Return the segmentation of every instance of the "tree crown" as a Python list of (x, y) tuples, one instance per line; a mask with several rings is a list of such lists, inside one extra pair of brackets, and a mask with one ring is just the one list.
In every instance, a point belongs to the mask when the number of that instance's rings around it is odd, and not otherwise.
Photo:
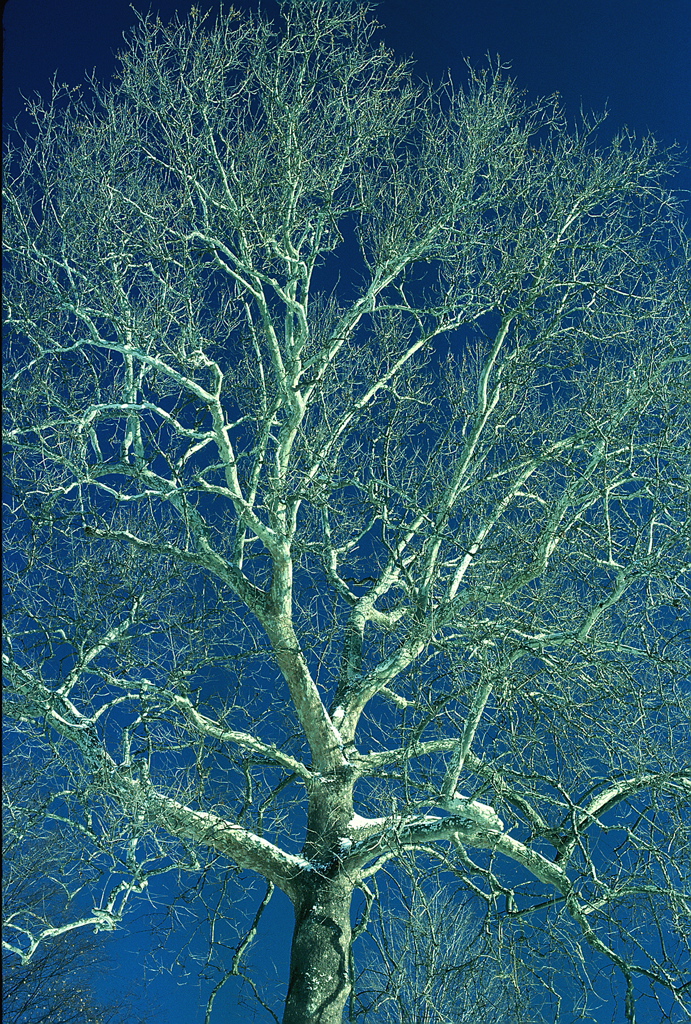
[[(672, 156), (625, 133), (601, 148), (599, 118), (568, 127), (554, 97), (529, 104), (500, 65), (471, 74), (467, 89), (424, 84), (372, 38), (375, 26), (360, 3), (283, 3), (281, 27), (228, 10), (210, 30), (196, 11), (168, 26), (142, 16), (112, 85), (33, 104), (34, 134), (8, 152), (5, 194), (8, 478), (12, 490), (7, 563), (7, 710), (56, 745), (65, 769), (53, 814), (72, 823), (117, 875), (109, 895), (78, 923), (116, 924), (131, 893), (144, 890), (156, 871), (203, 870), (205, 851), (282, 887), (297, 908), (287, 1020), (336, 1021), (296, 979), (320, 937), (305, 930), (309, 906), (327, 906), (345, 935), (328, 1004), (337, 1015), (353, 983), (348, 900), (402, 857), (454, 873), (485, 905), (494, 929), (537, 921), (531, 940), (538, 950), (554, 928), (610, 959), (624, 976), (631, 1022), (637, 978), (665, 988), (676, 1007), (684, 998), (676, 951), (641, 949), (631, 929), (630, 902), (684, 943), (682, 861), (662, 853), (660, 835), (682, 844), (680, 806), (691, 788), (683, 747), (683, 670), (688, 653), (689, 515), (688, 243), (666, 180)], [(28, 958), (45, 934), (23, 920), (11, 948)]]

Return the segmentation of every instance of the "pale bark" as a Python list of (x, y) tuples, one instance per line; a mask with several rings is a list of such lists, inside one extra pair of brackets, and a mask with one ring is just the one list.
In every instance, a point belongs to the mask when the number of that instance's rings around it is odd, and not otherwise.
[(340, 1024), (343, 1018), (343, 1010), (350, 992), (349, 959), (351, 936), (350, 909), (353, 888), (348, 879), (322, 876), (314, 872), (308, 884), (302, 884), (299, 897), (295, 901), (295, 926), (292, 943), (289, 985), (283, 1019), (284, 1024)]

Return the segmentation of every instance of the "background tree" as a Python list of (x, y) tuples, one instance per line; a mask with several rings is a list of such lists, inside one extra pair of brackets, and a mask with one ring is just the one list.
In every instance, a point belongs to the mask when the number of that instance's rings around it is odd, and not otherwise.
[[(72, 889), (84, 888), (86, 875), (73, 834), (67, 829), (47, 828), (46, 808), (54, 802), (45, 784), (52, 772), (41, 760), (36, 744), (32, 744), (30, 764), (18, 749), (6, 753), (3, 766), (3, 916), (9, 934), (13, 934), (12, 923), (18, 918), (31, 919), (34, 927), (67, 925), (66, 930), (45, 939), (28, 962), (23, 962), (9, 950), (3, 948), (3, 1024), (126, 1024), (144, 1020), (135, 1013), (123, 986), (117, 998), (106, 1001), (97, 997), (95, 981), (115, 966), (102, 937), (72, 928), (70, 886), (65, 884), (65, 877), (81, 875), (81, 886), (72, 885)], [(146, 1021), (159, 1019), (149, 1006)]]
[(477, 913), (476, 901), (465, 884), (429, 871), (420, 872), (414, 859), (407, 874), (397, 862), (395, 874), (387, 872), (387, 888), (373, 906), (369, 926), (358, 952), (348, 1020), (373, 1020), (383, 1024), (499, 1024), (508, 1021), (526, 1023), (545, 1019), (540, 1011), (542, 999), (529, 972), (525, 970), (511, 943), (504, 945), (498, 932)]
[[(484, 906), (486, 933), (540, 982), (549, 1019), (589, 1019), (591, 994), (602, 1020), (600, 972), (617, 970), (629, 1022), (639, 1005), (668, 1018), (688, 1016), (688, 748), (689, 448), (688, 245), (664, 179), (671, 157), (625, 135), (599, 149), (599, 120), (568, 128), (554, 99), (527, 104), (499, 67), (472, 76), (467, 91), (424, 86), (371, 39), (375, 27), (360, 3), (296, 1), (282, 5), (283, 25), (226, 12), (209, 32), (198, 14), (167, 27), (143, 17), (113, 86), (33, 104), (34, 133), (8, 153), (5, 206), (9, 522), (5, 669), (8, 714), (51, 744), (65, 777), (48, 813), (78, 834), (82, 860), (106, 876), (72, 924), (116, 927), (130, 898), (163, 871), (203, 873), (219, 860), (268, 880), (288, 895), (295, 911), (285, 1024), (340, 1021), (349, 999), (377, 880), (413, 856), (418, 873), (457, 881)], [(27, 962), (53, 927), (26, 917), (6, 929), (11, 949)]]

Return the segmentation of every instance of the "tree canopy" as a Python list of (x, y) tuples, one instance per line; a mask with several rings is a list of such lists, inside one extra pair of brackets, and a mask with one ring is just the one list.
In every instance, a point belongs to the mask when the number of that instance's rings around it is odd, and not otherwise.
[[(286, 892), (296, 911), (284, 1024), (412, 1019), (386, 913), (423, 906), (402, 944), (423, 952), (427, 1020), (460, 1020), (466, 1012), (439, 972), (489, 962), (494, 1003), (517, 1020), (601, 1020), (621, 998), (626, 1019), (689, 1019), (689, 553), (690, 521), (689, 248), (677, 201), (666, 185), (675, 157), (625, 133), (602, 145), (602, 118), (567, 124), (554, 97), (528, 102), (499, 64), (471, 73), (466, 87), (420, 83), (410, 67), (374, 41), (370, 8), (347, 0), (285, 0), (280, 24), (226, 10), (211, 28), (197, 12), (168, 26), (142, 16), (111, 84), (32, 103), (33, 130), (8, 148), (5, 176), (6, 482), (5, 710), (26, 750), (52, 751), (41, 780), (47, 826), (70, 830), (89, 884), (66, 871), (67, 908), (59, 921), (19, 912), (4, 924), (9, 952), (26, 963), (57, 929), (118, 927), (131, 900), (167, 872), (199, 878), (230, 867), (236, 886), (261, 875), (268, 885), (224, 971), (237, 976), (274, 886)], [(434, 890), (464, 899), (483, 929), (448, 964), (415, 936), (434, 936), (444, 901)], [(258, 977), (247, 978), (263, 1007), (274, 1013)], [(448, 912), (462, 931), (469, 918)]]

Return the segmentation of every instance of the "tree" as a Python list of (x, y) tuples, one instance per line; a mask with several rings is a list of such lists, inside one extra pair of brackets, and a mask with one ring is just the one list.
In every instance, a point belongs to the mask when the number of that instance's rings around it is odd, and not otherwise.
[[(3, 765), (3, 919), (10, 935), (14, 920), (30, 918), (35, 926), (69, 918), (69, 888), (62, 885), (62, 876), (81, 861), (72, 836), (68, 831), (44, 830), (44, 806), (52, 800), (35, 782), (47, 774), (36, 761), (37, 750), (34, 745), (32, 763), (29, 767), (17, 753), (8, 752)], [(114, 964), (105, 951), (102, 938), (69, 928), (60, 934), (45, 938), (29, 961), (24, 963), (7, 949), (3, 949), (3, 1024), (84, 1024), (122, 1024), (144, 1019), (135, 1015), (127, 997), (120, 996), (117, 1006), (95, 998), (93, 980)], [(157, 1016), (148, 1010), (147, 1021), (155, 1020)]]
[(357, 951), (358, 974), (347, 1020), (373, 1020), (381, 1024), (500, 1024), (506, 1021), (519, 1021), (523, 1024), (545, 1019), (531, 1004), (541, 1002), (529, 975), (523, 970), (519, 960), (502, 948), (497, 936), (477, 914), (464, 884), (450, 884), (427, 872), (421, 877), (417, 870), (403, 875), (400, 870), (388, 880), (395, 889), (395, 897), (377, 901), (378, 914), (371, 922), (364, 937), (371, 948)]
[[(618, 988), (601, 974), (621, 977), (627, 1021), (651, 998), (669, 1019), (688, 1014), (688, 766), (689, 434), (689, 252), (677, 205), (664, 183), (674, 157), (625, 134), (601, 146), (601, 118), (568, 127), (555, 99), (526, 102), (500, 65), (471, 75), (467, 90), (425, 85), (373, 39), (367, 6), (342, 0), (283, 2), (281, 25), (227, 11), (209, 31), (196, 11), (169, 26), (142, 17), (112, 85), (32, 103), (33, 132), (8, 152), (5, 193), (8, 485), (6, 711), (52, 745), (64, 776), (49, 813), (77, 832), (84, 861), (109, 873), (73, 926), (116, 927), (129, 900), (163, 870), (201, 874), (218, 861), (284, 890), (296, 911), (284, 1024), (340, 1022), (351, 992), (376, 880), (402, 863), (460, 885), (484, 907), (486, 935), (542, 985), (547, 1016), (584, 1019)], [(27, 961), (51, 929), (25, 920), (11, 946)]]

